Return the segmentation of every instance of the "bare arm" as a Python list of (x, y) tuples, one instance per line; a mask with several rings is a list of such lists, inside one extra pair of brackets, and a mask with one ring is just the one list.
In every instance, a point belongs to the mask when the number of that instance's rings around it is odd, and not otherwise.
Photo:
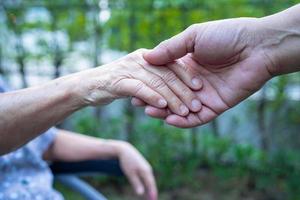
[(0, 94), (0, 155), (7, 152), (12, 151), (35, 137), (40, 133), (41, 133), (84, 105), (76, 96), (76, 92), (72, 86), (72, 80), (69, 78), (63, 78), (48, 83), (41, 86)]
[(149, 104), (159, 108), (163, 108), (167, 106), (175, 113), (182, 116), (187, 115), (190, 110), (195, 112), (201, 110), (201, 103), (190, 88), (198, 89), (200, 85), (192, 85), (190, 80), (195, 76), (191, 73), (186, 73), (188, 78), (181, 81), (173, 72), (166, 68), (159, 68), (149, 65), (143, 58), (141, 54), (147, 50), (138, 50), (116, 61), (106, 65), (66, 76), (36, 87), (17, 91), (4, 94), (0, 94), (0, 155), (14, 150), (40, 134), (75, 111), (85, 106), (93, 106), (107, 104), (118, 98), (122, 98), (130, 96), (134, 96), (138, 97)]
[(270, 59), (272, 59), (273, 65), (271, 72), (275, 75), (285, 74), (300, 71), (300, 4), (299, 4), (288, 9), (270, 16), (264, 17), (260, 19), (257, 28), (258, 32), (256, 33), (261, 35), (261, 42), (260, 46), (263, 46), (270, 55)]
[(89, 136), (83, 135), (60, 129), (54, 141), (47, 151), (45, 152), (44, 157), (45, 160), (56, 161), (79, 161), (95, 159), (101, 159), (118, 158), (122, 144), (124, 146), (124, 142), (113, 140), (98, 139)]
[(115, 158), (119, 159), (121, 167), (134, 188), (138, 195), (147, 194), (148, 199), (154, 200), (157, 199), (157, 190), (154, 176), (150, 165), (136, 149), (128, 143), (126, 142), (114, 140), (105, 140), (78, 134), (68, 131), (60, 130), (52, 145), (49, 148), (44, 154), (44, 159), (48, 160), (69, 161), (79, 161), (93, 159), (98, 159)]

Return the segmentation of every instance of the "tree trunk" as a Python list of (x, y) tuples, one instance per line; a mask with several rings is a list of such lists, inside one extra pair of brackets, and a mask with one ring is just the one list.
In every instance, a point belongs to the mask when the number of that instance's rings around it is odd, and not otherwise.
[(215, 119), (213, 121), (212, 119), (211, 125), (212, 131), (214, 135), (214, 136), (219, 137), (220, 135), (218, 123), (218, 121), (219, 120)]
[(259, 98), (257, 108), (258, 120), (258, 124), (259, 132), (261, 136), (261, 147), (262, 149), (267, 151), (269, 149), (268, 140), (267, 132), (266, 127), (266, 118), (265, 114), (266, 108), (266, 87), (263, 87), (261, 93), (262, 91), (260, 99)]
[[(126, 137), (130, 143), (134, 143), (135, 141), (135, 131), (134, 127), (135, 121), (135, 112), (134, 108), (131, 104), (130, 100), (128, 99), (126, 102), (126, 108), (125, 106), (126, 112), (125, 110), (126, 115), (125, 130)], [(135, 41), (137, 40), (137, 36), (135, 30), (136, 19), (134, 5), (131, 5), (131, 9), (129, 18), (130, 36), (129, 34), (130, 39), (130, 43), (129, 50), (131, 51), (135, 50), (136, 46)]]
[(198, 151), (198, 134), (200, 134), (200, 133), (197, 128), (192, 128), (191, 131), (191, 137), (190, 135), (191, 141), (192, 153), (193, 155), (197, 155)]
[(61, 75), (61, 68), (63, 59), (59, 50), (58, 48), (59, 47), (55, 48), (54, 57), (54, 73), (53, 77), (56, 78), (60, 77)]
[(23, 88), (28, 87), (27, 76), (25, 68), (25, 53), (23, 45), (22, 37), (20, 33), (18, 36), (17, 34), (17, 45), (16, 43), (17, 56), (16, 60), (18, 64), (18, 68), (21, 78), (22, 82), (22, 86)]
[(135, 133), (135, 126), (134, 128), (135, 120), (135, 111), (133, 107), (130, 102), (131, 101), (126, 101), (125, 114), (126, 119), (125, 124), (125, 132), (127, 141), (133, 144), (136, 142)]
[(22, 87), (25, 88), (28, 86), (26, 75), (25, 68), (24, 58), (22, 57), (17, 57), (17, 62), (19, 66), (19, 72), (21, 77), (22, 83)]
[(17, 54), (16, 59), (16, 61), (18, 65), (18, 70), (20, 74), (22, 83), (22, 87), (27, 87), (28, 85), (26, 77), (25, 62), (25, 51), (23, 45), (22, 37), (22, 33), (18, 28), (16, 24), (16, 18), (13, 18), (9, 17), (7, 10), (4, 4), (2, 4), (2, 7), (9, 24), (11, 25), (12, 29), (13, 32), (16, 38), (16, 42), (15, 46)]
[[(94, 42), (93, 66), (96, 67), (101, 63), (101, 60), (99, 60), (99, 57), (101, 53), (101, 38), (100, 33), (101, 31), (99, 25), (100, 27), (100, 24), (98, 18), (98, 13), (101, 12), (101, 8), (100, 7), (100, 11), (97, 6), (95, 6), (91, 9), (93, 9), (93, 18), (94, 36)], [(94, 116), (100, 124), (100, 128), (101, 127), (102, 121), (103, 109), (100, 107), (96, 107), (94, 110)]]
[(55, 33), (56, 29), (56, 22), (57, 22), (55, 13), (52, 13), (52, 21), (51, 25), (52, 37), (52, 45), (53, 61), (54, 69), (53, 78), (57, 78), (60, 77), (61, 73), (61, 67), (63, 59), (63, 56), (61, 51), (57, 40), (56, 37)]
[(5, 72), (3, 66), (3, 57), (2, 52), (2, 48), (0, 45), (0, 75), (5, 75)]

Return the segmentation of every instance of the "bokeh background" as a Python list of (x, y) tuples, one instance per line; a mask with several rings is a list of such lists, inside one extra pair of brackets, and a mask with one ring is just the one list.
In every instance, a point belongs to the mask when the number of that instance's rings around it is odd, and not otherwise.
[[(87, 108), (74, 114), (58, 126), (74, 131), (103, 138), (112, 138), (128, 141), (138, 148), (153, 166), (160, 192), (160, 199), (209, 200), (215, 199), (296, 200), (300, 200), (300, 72), (275, 78), (268, 83), (258, 92), (245, 101), (207, 125), (191, 129), (180, 129), (168, 126), (162, 122), (145, 116), (142, 109), (137, 109), (131, 106), (129, 100), (118, 100), (108, 106), (96, 108)], [(300, 0), (129, 0), (0, 0), (0, 72), (15, 89), (40, 84), (60, 76), (97, 66), (111, 61), (139, 48), (151, 48), (160, 42), (178, 33), (194, 23), (233, 17), (262, 17), (282, 10), (300, 2)], [(87, 180), (111, 199), (136, 199), (126, 179), (100, 176)], [(67, 199), (81, 199), (81, 197), (56, 184), (57, 189), (63, 192)]]

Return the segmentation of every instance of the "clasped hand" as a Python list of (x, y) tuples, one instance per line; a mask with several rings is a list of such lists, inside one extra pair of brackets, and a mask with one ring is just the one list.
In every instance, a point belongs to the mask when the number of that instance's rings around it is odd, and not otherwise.
[(136, 97), (147, 104), (157, 108), (165, 108), (179, 116), (186, 116), (191, 112), (200, 112), (202, 105), (194, 90), (199, 90), (202, 86), (200, 78), (196, 76), (192, 70), (185, 71), (184, 63), (176, 62), (162, 66), (155, 66), (150, 64), (144, 60), (143, 55), (149, 50), (141, 49), (104, 66), (85, 71), (80, 73), (80, 76), (85, 76), (85, 78), (79, 78), (80, 84), (82, 87), (87, 86), (82, 90), (87, 94), (81, 95), (86, 105), (101, 105), (109, 103), (114, 100), (120, 98), (124, 98), (129, 96)]
[[(281, 46), (274, 48), (274, 42), (268, 38), (272, 34), (276, 42), (285, 35), (281, 32), (266, 28), (271, 22), (255, 18), (239, 18), (196, 24), (191, 26), (181, 33), (163, 42), (149, 52), (145, 52), (144, 57), (149, 63), (160, 66), (166, 66), (180, 78), (185, 74), (190, 74), (201, 79), (202, 88), (194, 89), (194, 96), (201, 100), (202, 107), (200, 111), (191, 110), (189, 114), (184, 116), (180, 116), (167, 108), (163, 109), (149, 105), (140, 99), (134, 98), (132, 104), (138, 106), (146, 106), (145, 113), (153, 117), (165, 119), (166, 123), (179, 127), (192, 127), (204, 124), (210, 121), (228, 109), (234, 106), (252, 94), (263, 86), (265, 82), (278, 74), (278, 67), (280, 62), (276, 53)], [(173, 65), (181, 66), (180, 70), (172, 67)], [(185, 83), (190, 83), (185, 78)]]
[(146, 106), (145, 111), (150, 116), (163, 119), (169, 124), (179, 127), (187, 128), (201, 125), (210, 121), (226, 110), (232, 107), (255, 92), (268, 80), (272, 77), (273, 67), (272, 53), (267, 47), (273, 45), (267, 43), (262, 30), (258, 28), (261, 22), (253, 17), (210, 22), (191, 26), (181, 33), (163, 42), (152, 50), (138, 50), (116, 61), (98, 69), (90, 77), (94, 74), (106, 74), (107, 78), (102, 78), (102, 82), (96, 81), (95, 86), (86, 99), (94, 104), (108, 102), (118, 98), (132, 96), (132, 104), (136, 106)]
[(107, 74), (106, 78), (94, 82), (85, 100), (92, 104), (107, 103), (117, 98), (132, 96), (132, 104), (136, 106), (146, 106), (145, 111), (150, 116), (163, 119), (169, 124), (179, 127), (193, 127), (207, 123), (228, 109), (234, 106), (258, 90), (270, 79), (274, 76), (299, 70), (299, 57), (295, 53), (294, 49), (299, 43), (300, 34), (294, 31), (295, 27), (289, 27), (285, 24), (281, 24), (279, 19), (284, 13), (264, 18), (240, 18), (215, 21), (192, 25), (181, 33), (161, 43), (152, 50), (139, 50), (103, 67), (95, 69), (90, 75), (91, 78), (96, 74)]

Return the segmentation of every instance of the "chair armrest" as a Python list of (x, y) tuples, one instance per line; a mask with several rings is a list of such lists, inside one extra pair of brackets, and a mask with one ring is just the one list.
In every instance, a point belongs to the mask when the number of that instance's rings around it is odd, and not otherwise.
[(74, 175), (56, 175), (55, 178), (55, 180), (59, 182), (73, 191), (76, 192), (81, 195), (84, 199), (89, 200), (107, 200), (107, 198), (93, 187), (83, 180), (78, 177)]
[(51, 170), (54, 175), (65, 174), (85, 174), (96, 173), (108, 175), (113, 176), (124, 176), (124, 175), (120, 167), (119, 161), (117, 160), (87, 160), (89, 161), (71, 162), (53, 162), (50, 166)]

